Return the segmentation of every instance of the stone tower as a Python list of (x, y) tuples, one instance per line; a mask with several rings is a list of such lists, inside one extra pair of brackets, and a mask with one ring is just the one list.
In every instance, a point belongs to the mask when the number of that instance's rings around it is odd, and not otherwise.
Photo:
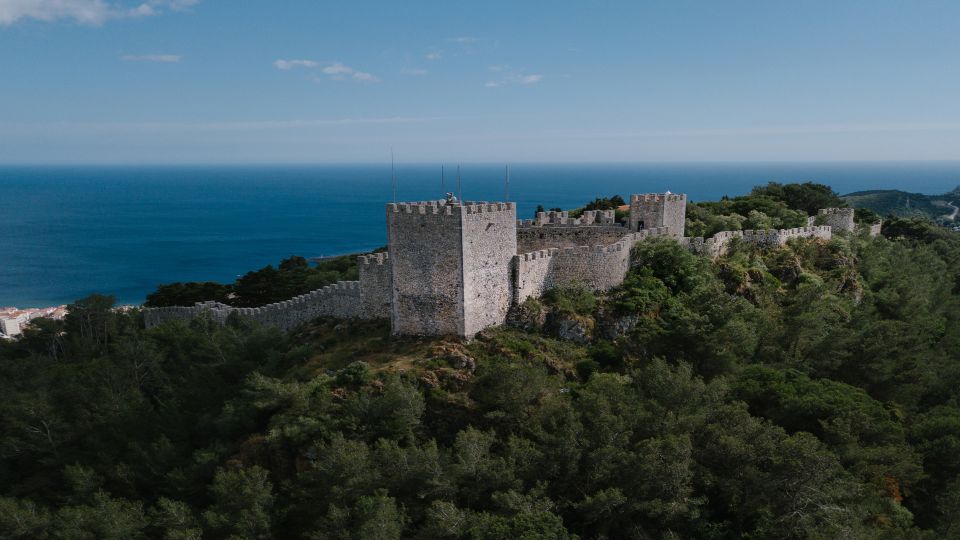
[(484, 328), (504, 323), (512, 299), (511, 282), (511, 263), (517, 248), (516, 210), (513, 203), (465, 203), (441, 201), (387, 204), (388, 248), (392, 274), (391, 326), (393, 334), (416, 335), (455, 335), (471, 337)]
[(632, 231), (662, 227), (669, 227), (671, 236), (678, 239), (684, 237), (685, 223), (685, 215), (687, 199), (685, 194), (673, 194), (669, 193), (663, 194), (649, 194), (631, 195), (630, 204), (629, 226)]
[(824, 209), (820, 209), (814, 223), (832, 226), (832, 232), (842, 232), (851, 233), (855, 231), (855, 210), (852, 208), (828, 208)]

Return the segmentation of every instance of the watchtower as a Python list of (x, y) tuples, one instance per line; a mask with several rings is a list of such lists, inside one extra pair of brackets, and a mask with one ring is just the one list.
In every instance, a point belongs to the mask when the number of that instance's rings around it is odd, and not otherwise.
[(391, 325), (393, 334), (416, 335), (457, 335), (470, 338), (484, 328), (504, 323), (512, 298), (510, 272), (517, 245), (516, 210), (513, 203), (463, 203), (453, 201), (428, 201), (387, 205), (388, 249), (392, 275)]
[(664, 194), (647, 194), (631, 195), (630, 202), (629, 226), (632, 231), (662, 227), (669, 227), (669, 235), (678, 239), (684, 237), (685, 225), (685, 215), (687, 199), (685, 194), (673, 194), (668, 192)]
[(831, 226), (833, 232), (843, 232), (850, 233), (855, 230), (855, 210), (852, 208), (828, 208), (824, 209), (820, 209), (814, 223)]

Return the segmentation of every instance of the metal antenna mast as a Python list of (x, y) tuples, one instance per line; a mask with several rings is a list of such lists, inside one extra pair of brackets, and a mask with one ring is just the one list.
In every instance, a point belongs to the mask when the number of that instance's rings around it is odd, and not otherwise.
[(509, 182), (510, 178), (509, 173), (509, 165), (505, 165), (505, 197), (504, 202), (508, 201), (510, 197), (509, 193)]
[(391, 182), (392, 188), (393, 202), (396, 203), (397, 201), (397, 185), (395, 171), (395, 164), (393, 147), (391, 147)]

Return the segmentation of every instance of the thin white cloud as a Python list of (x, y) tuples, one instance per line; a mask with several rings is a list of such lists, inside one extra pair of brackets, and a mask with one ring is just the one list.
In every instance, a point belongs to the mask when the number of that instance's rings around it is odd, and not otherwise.
[(338, 62), (332, 64), (323, 68), (322, 71), (325, 74), (331, 76), (331, 78), (342, 78), (347, 75), (353, 73), (353, 69)]
[(283, 59), (277, 59), (273, 64), (278, 70), (289, 70), (295, 67), (302, 67), (311, 68), (316, 67), (320, 64), (312, 60), (302, 59), (293, 59), (289, 60)]
[(371, 83), (380, 82), (379, 78), (370, 73), (356, 70), (351, 67), (338, 62), (323, 67), (321, 71), (329, 80), (341, 81), (351, 79), (358, 82), (362, 82)]
[(405, 75), (420, 76), (428, 74), (428, 70), (421, 68), (401, 68), (401, 73)]
[(497, 74), (498, 78), (486, 82), (484, 86), (488, 88), (494, 88), (511, 85), (532, 85), (540, 82), (544, 79), (542, 74), (529, 74), (525, 73), (521, 70), (514, 69), (507, 65), (490, 65), (487, 70)]
[[(357, 70), (340, 62), (335, 62), (321, 67), (321, 64), (313, 60), (303, 59), (277, 59), (273, 64), (278, 70), (290, 70), (294, 68), (304, 68), (309, 69), (320, 68), (320, 71), (327, 79), (337, 81), (352, 80), (357, 82), (370, 83), (380, 82), (380, 79), (372, 73)], [(313, 76), (313, 80), (317, 82), (321, 82), (325, 79), (319, 76)]]
[(365, 72), (353, 72), (352, 75), (353, 79), (358, 81), (365, 82), (379, 82), (379, 79), (375, 76), (369, 73)]
[(478, 42), (480, 39), (476, 37), (470, 36), (460, 36), (456, 37), (448, 38), (447, 41), (455, 43), (464, 44), (469, 44)]
[(442, 57), (442, 52), (440, 51), (431, 51), (425, 55), (426, 60), (435, 61), (440, 60)]
[(47, 22), (53, 22), (59, 20), (71, 20), (80, 24), (99, 25), (109, 20), (128, 18), (137, 18), (155, 16), (170, 11), (184, 11), (197, 4), (200, 0), (149, 0), (136, 4), (121, 2), (110, 2), (103, 0), (0, 0), (0, 25), (10, 25), (25, 19), (31, 19)]
[(122, 61), (135, 62), (146, 62), (169, 63), (178, 63), (182, 57), (181, 55), (165, 54), (152, 54), (150, 55), (124, 55), (120, 57)]

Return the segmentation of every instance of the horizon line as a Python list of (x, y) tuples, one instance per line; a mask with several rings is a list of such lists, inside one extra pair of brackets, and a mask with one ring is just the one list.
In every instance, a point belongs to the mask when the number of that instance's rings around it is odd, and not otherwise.
[[(454, 159), (450, 160), (420, 160), (395, 163), (397, 166), (437, 166), (455, 163), (463, 165), (500, 166), (506, 164), (513, 166), (538, 165), (574, 166), (579, 165), (695, 165), (782, 164), (788, 165), (823, 164), (960, 164), (960, 158), (928, 159), (823, 159), (793, 160), (785, 159), (741, 160), (737, 159), (723, 160), (535, 160), (526, 161), (506, 160), (486, 160), (464, 161)], [(271, 166), (390, 166), (390, 160), (336, 161), (256, 161), (244, 162), (192, 161), (170, 162), (140, 161), (40, 162), (0, 162), (0, 167), (190, 167), (246, 167)]]

